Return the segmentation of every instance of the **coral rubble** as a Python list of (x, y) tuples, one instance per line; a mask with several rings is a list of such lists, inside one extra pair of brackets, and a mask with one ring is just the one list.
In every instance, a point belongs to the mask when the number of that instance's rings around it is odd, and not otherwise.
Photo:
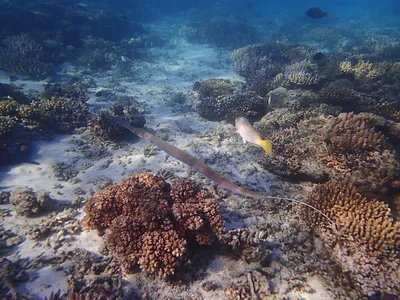
[(54, 204), (52, 199), (50, 198), (49, 193), (42, 190), (35, 194), (32, 189), (24, 187), (20, 187), (22, 188), (17, 188), (12, 191), (10, 199), (10, 203), (13, 204), (18, 215), (30, 217), (37, 214), (42, 211), (52, 209)]

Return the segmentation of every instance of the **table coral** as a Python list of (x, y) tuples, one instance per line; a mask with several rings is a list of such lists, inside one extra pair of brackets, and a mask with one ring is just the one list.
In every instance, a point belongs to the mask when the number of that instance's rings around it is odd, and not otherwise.
[(308, 226), (314, 228), (320, 233), (322, 238), (332, 251), (332, 255), (339, 264), (344, 272), (355, 286), (359, 297), (374, 296), (381, 298), (397, 295), (400, 290), (399, 279), (400, 258), (399, 254), (400, 246), (400, 222), (392, 220), (390, 208), (384, 203), (374, 200), (369, 200), (361, 196), (357, 191), (355, 187), (349, 184), (333, 182), (318, 185), (308, 197), (308, 204), (312, 205), (327, 215), (336, 224), (337, 234), (329, 229), (330, 225), (324, 217), (312, 210), (302, 209), (300, 215)]
[(105, 240), (106, 244), (117, 256), (126, 270), (130, 271), (137, 265), (144, 271), (163, 277), (173, 274), (176, 268), (183, 262), (185, 254), (189, 246), (195, 243), (209, 245), (224, 229), (224, 224), (215, 198), (210, 194), (191, 181), (186, 179), (172, 187), (161, 177), (148, 173), (141, 173), (129, 176), (119, 183), (107, 187), (94, 195), (84, 207), (85, 214), (83, 225), (90, 229), (96, 229), (101, 232), (106, 231)]

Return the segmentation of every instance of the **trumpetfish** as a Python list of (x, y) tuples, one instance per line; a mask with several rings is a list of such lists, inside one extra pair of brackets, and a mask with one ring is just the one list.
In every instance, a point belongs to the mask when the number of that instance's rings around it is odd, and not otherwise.
[(324, 216), (333, 226), (336, 232), (336, 224), (324, 213), (316, 208), (302, 201), (285, 197), (269, 196), (254, 192), (248, 190), (231, 182), (195, 157), (184, 151), (170, 144), (141, 128), (134, 127), (122, 119), (115, 117), (103, 111), (104, 116), (119, 125), (125, 128), (141, 138), (151, 143), (171, 156), (189, 166), (220, 186), (234, 193), (258, 199), (271, 199), (283, 201), (288, 201), (300, 204), (310, 208)]

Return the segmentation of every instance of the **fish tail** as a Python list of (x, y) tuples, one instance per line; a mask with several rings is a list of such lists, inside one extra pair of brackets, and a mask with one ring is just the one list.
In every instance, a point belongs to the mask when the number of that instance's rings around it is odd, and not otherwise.
[(328, 12), (323, 12), (323, 14), (326, 18), (328, 16)]
[(269, 156), (272, 156), (272, 146), (271, 141), (267, 140), (260, 140), (260, 145)]

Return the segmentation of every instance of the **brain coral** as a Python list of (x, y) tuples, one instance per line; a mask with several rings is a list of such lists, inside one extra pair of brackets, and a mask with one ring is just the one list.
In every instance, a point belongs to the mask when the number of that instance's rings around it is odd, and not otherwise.
[(308, 203), (320, 210), (332, 219), (336, 225), (338, 232), (337, 236), (329, 229), (327, 220), (312, 210), (302, 209), (300, 215), (309, 227), (315, 227), (332, 252), (333, 258), (337, 261), (356, 289), (359, 297), (374, 297), (374, 299), (387, 299), (396, 295), (400, 292), (400, 222), (392, 220), (390, 208), (384, 203), (374, 200), (369, 200), (361, 196), (357, 191), (355, 187), (344, 183), (329, 182), (317, 186), (309, 196)]
[(94, 195), (84, 207), (85, 215), (83, 223), (87, 228), (96, 229), (101, 232), (106, 231), (105, 240), (107, 245), (118, 257), (127, 271), (132, 270), (137, 264), (144, 271), (163, 277), (173, 274), (175, 270), (182, 262), (190, 241), (195, 241), (199, 244), (211, 244), (215, 237), (224, 230), (224, 224), (215, 198), (191, 181), (186, 179), (172, 187), (161, 177), (148, 173), (142, 173), (129, 176), (119, 183), (107, 187)]

